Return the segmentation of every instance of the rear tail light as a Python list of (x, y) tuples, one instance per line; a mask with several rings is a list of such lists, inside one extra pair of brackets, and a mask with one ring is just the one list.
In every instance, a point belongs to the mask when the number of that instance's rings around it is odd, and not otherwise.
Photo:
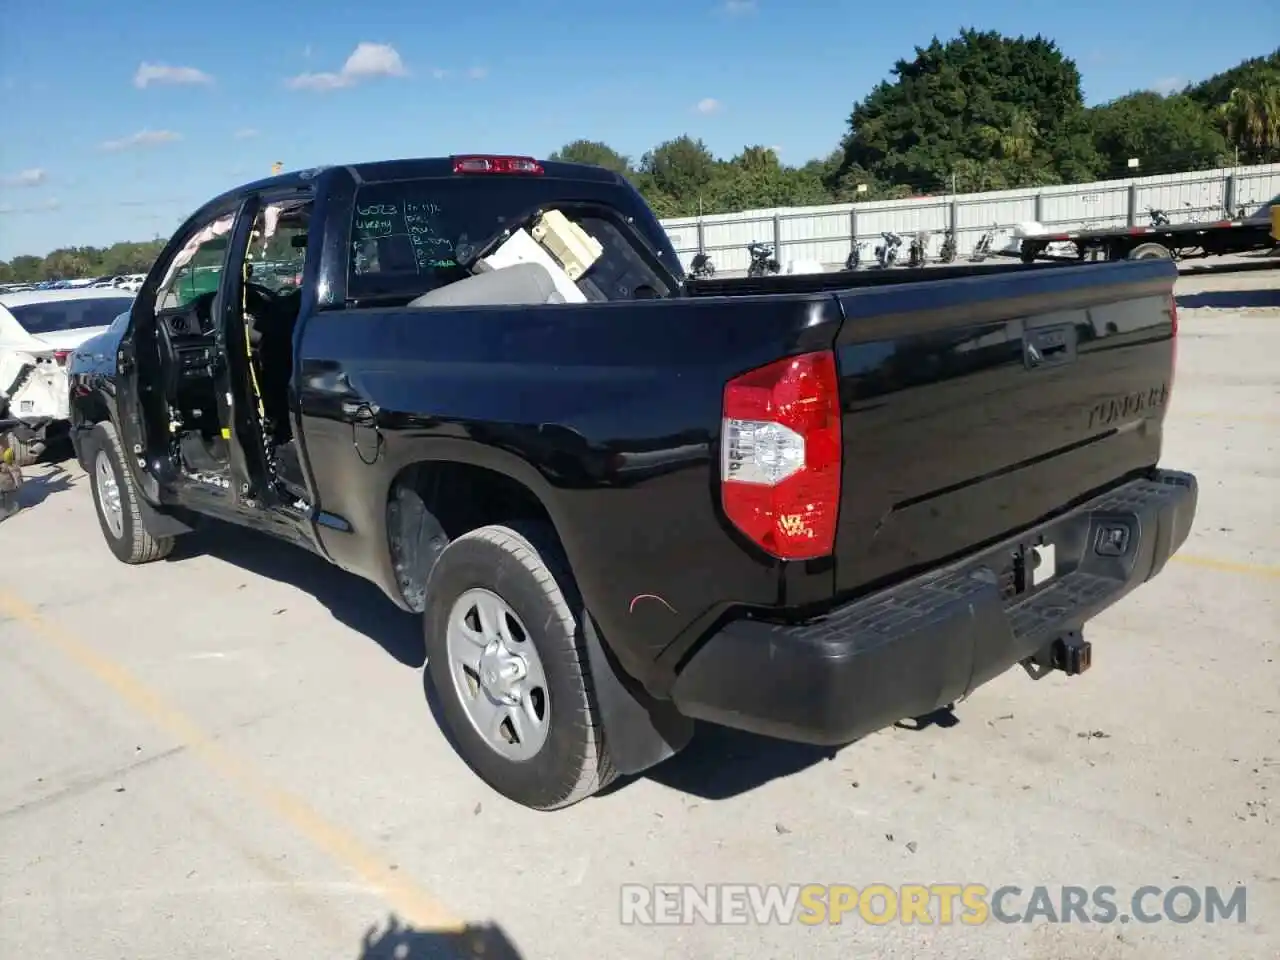
[(1178, 324), (1178, 316), (1176, 296), (1171, 295), (1169, 303), (1171, 324), (1171, 355), (1170, 390), (1172, 389), (1173, 383), (1176, 376), (1177, 356)]
[(70, 354), (70, 350), (54, 350), (53, 355), (54, 361), (61, 366), (65, 365)]
[(514, 156), (489, 156), (474, 155), (453, 157), (453, 170), (455, 174), (521, 174), (540, 175), (544, 173), (543, 167), (534, 158)]
[(751, 540), (772, 556), (791, 561), (828, 556), (834, 548), (841, 481), (841, 429), (838, 381), (833, 353), (825, 351), (787, 358), (735, 377), (724, 389), (721, 447), (722, 506), (728, 519)]

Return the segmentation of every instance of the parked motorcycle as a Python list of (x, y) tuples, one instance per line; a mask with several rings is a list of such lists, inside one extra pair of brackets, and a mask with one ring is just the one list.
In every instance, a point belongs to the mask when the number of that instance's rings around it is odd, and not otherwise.
[(772, 244), (757, 242), (753, 242), (747, 247), (751, 260), (747, 275), (750, 279), (778, 274), (782, 268), (774, 255), (774, 248)]
[(909, 249), (909, 256), (908, 265), (916, 269), (924, 266), (927, 260), (927, 252), (931, 236), (930, 232), (922, 231), (913, 235)]
[(994, 222), (980, 237), (971, 254), (970, 259), (973, 262), (980, 262), (986, 259), (991, 253), (994, 242), (997, 225)]
[(881, 234), (883, 242), (874, 249), (878, 265), (882, 269), (890, 268), (896, 264), (902, 242), (902, 237), (895, 233), (886, 231)]
[(859, 269), (862, 255), (862, 250), (866, 243), (854, 240), (852, 244), (851, 252), (846, 259), (844, 266), (845, 271), (851, 271)]
[(708, 279), (715, 276), (716, 269), (708, 254), (704, 253), (699, 253), (691, 260), (690, 271), (690, 276), (695, 279)]
[(944, 238), (940, 251), (940, 259), (942, 263), (950, 264), (956, 260), (957, 252), (956, 238), (954, 229), (950, 227), (945, 231)]

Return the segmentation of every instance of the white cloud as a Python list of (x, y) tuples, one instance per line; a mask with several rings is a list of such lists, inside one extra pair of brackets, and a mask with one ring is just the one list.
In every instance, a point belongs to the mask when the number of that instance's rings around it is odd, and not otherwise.
[(349, 56), (340, 71), (303, 73), (286, 81), (287, 86), (293, 89), (320, 91), (328, 91), (353, 86), (367, 79), (377, 77), (401, 77), (409, 75), (399, 54), (391, 45), (368, 42), (360, 42)]
[(164, 64), (143, 62), (138, 68), (133, 81), (136, 88), (143, 89), (153, 84), (188, 85), (206, 85), (213, 83), (213, 77), (197, 68), (185, 66), (173, 66)]
[(734, 16), (742, 15), (754, 12), (757, 6), (755, 0), (725, 0), (721, 8), (723, 12), (729, 15)]
[(694, 109), (701, 114), (708, 115), (720, 111), (723, 107), (722, 102), (714, 98), (708, 98), (701, 99), (696, 105)]
[(129, 136), (114, 140), (105, 141), (100, 145), (103, 150), (114, 152), (135, 148), (155, 146), (177, 141), (181, 139), (180, 134), (167, 130), (144, 130)]
[(45, 170), (40, 168), (32, 168), (19, 171), (13, 175), (0, 178), (0, 182), (5, 186), (16, 187), (35, 187), (44, 183), (47, 179), (47, 174)]
[(353, 85), (349, 79), (337, 73), (327, 72), (319, 73), (304, 73), (288, 79), (285, 84), (292, 89), (299, 90), (327, 91)]
[(252, 139), (259, 135), (259, 131), (254, 128), (242, 128), (235, 131), (233, 135), (233, 139), (240, 140)]
[(468, 78), (475, 80), (483, 79), (487, 77), (489, 72), (487, 67), (477, 66), (469, 69), (467, 74)]
[(1182, 90), (1187, 85), (1185, 80), (1179, 77), (1166, 77), (1157, 80), (1152, 85), (1151, 89), (1156, 92), (1166, 96)]

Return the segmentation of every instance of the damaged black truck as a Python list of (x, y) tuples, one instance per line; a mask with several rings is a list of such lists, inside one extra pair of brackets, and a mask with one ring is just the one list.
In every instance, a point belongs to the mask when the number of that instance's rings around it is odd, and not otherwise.
[(919, 273), (688, 281), (660, 224), (627, 181), (599, 168), (503, 156), (465, 156), (320, 168), (249, 184), (210, 201), (171, 239), (127, 314), (70, 359), (74, 437), (108, 547), (126, 564), (159, 560), (207, 517), (285, 538), (378, 585), (398, 607), (422, 614), (430, 681), (459, 754), (495, 790), (534, 809), (562, 808), (680, 751), (700, 720), (796, 741), (836, 745), (951, 704), (1012, 666), (1079, 674), (1092, 663), (1084, 623), (1159, 572), (1188, 536), (1198, 497), (1194, 477), (1158, 468), (1178, 334), (1172, 262), (1151, 260), (1095, 266), (1011, 264), (996, 271), (954, 267)]

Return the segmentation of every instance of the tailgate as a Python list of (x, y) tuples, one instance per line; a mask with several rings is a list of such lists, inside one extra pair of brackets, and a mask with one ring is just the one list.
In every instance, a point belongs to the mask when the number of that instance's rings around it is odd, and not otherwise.
[(844, 466), (837, 542), (837, 589), (842, 592), (928, 566), (992, 542), (1157, 463), (1160, 454), (1162, 422), (1172, 383), (1175, 323), (1172, 292), (1177, 270), (1169, 260), (1146, 260), (1103, 265), (1073, 266), (852, 291), (838, 295), (846, 317), (836, 344), (841, 387)]

